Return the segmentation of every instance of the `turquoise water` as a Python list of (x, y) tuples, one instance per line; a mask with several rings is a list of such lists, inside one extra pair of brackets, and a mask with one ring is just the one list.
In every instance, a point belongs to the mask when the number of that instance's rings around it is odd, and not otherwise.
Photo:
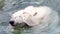
[[(10, 18), (10, 15), (19, 10), (24, 9), (26, 7), (32, 5), (32, 6), (48, 6), (54, 9), (55, 10), (59, 13), (59, 16), (60, 16), (60, 0), (0, 0), (1, 2), (0, 2), (0, 34), (16, 34), (11, 32), (9, 28), (9, 23), (8, 23)], [(55, 31), (55, 33), (51, 31), (51, 32), (43, 33), (43, 34), (60, 34), (60, 31), (59, 30), (60, 30), (60, 27), (59, 26), (60, 26), (60, 23), (58, 23), (58, 26), (56, 26), (56, 30), (54, 30)], [(57, 28), (58, 27), (58, 28)], [(48, 31), (49, 31), (49, 30)]]

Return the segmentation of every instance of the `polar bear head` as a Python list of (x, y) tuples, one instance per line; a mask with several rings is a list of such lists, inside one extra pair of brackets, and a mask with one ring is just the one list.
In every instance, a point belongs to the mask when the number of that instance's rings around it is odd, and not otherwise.
[[(13, 26), (15, 26), (18, 22), (18, 24), (22, 23), (26, 23), (26, 24), (31, 26), (35, 24), (36, 24), (38, 23), (33, 23), (32, 18), (31, 19), (32, 15), (36, 15), (37, 13), (38, 12), (32, 10), (35, 10), (33, 6), (30, 6), (26, 8), (23, 10), (19, 10), (21, 11), (16, 12), (12, 15), (10, 20), (9, 23)], [(32, 14), (32, 12), (33, 12), (33, 13)]]

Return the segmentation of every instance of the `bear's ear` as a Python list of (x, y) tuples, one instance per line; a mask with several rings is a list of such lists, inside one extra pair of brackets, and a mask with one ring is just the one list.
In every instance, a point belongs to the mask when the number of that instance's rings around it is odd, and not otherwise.
[(36, 11), (33, 15), (33, 16), (37, 15), (37, 13)]

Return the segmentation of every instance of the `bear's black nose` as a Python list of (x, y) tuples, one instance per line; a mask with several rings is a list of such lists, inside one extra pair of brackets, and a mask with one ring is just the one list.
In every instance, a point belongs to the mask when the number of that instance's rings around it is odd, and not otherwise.
[(12, 26), (16, 26), (14, 24), (14, 21), (9, 21), (9, 22)]

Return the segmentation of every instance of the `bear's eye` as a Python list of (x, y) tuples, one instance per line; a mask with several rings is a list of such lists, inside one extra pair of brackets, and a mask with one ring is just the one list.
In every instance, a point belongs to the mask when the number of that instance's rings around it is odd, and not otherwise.
[(37, 12), (35, 12), (33, 16), (37, 15)]
[(22, 18), (20, 15), (19, 18)]

